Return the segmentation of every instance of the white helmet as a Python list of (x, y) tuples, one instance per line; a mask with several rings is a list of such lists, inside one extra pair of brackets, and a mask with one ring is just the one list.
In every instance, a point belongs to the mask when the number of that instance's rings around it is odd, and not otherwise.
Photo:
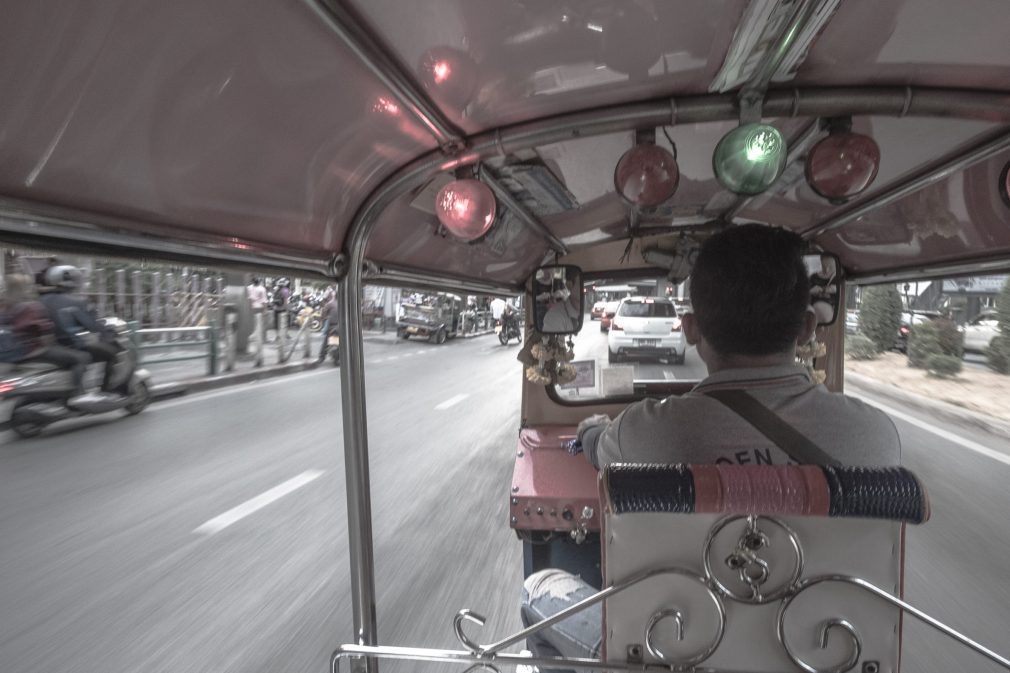
[(81, 270), (75, 266), (67, 265), (59, 265), (48, 268), (46, 271), (44, 280), (46, 285), (60, 288), (66, 290), (76, 290), (81, 284), (83, 277)]

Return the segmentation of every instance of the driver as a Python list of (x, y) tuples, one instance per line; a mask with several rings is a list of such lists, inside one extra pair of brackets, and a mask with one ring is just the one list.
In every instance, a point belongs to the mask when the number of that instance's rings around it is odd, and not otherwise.
[[(817, 320), (810, 307), (810, 283), (803, 261), (804, 241), (797, 235), (784, 229), (753, 224), (734, 227), (712, 236), (702, 245), (691, 276), (692, 311), (682, 317), (684, 333), (708, 367), (709, 376), (686, 395), (633, 403), (614, 419), (594, 415), (581, 423), (577, 432), (586, 456), (598, 469), (614, 462), (785, 464), (798, 454), (796, 446), (783, 441), (780, 447), (720, 396), (720, 391), (744, 391), (782, 424), (799, 432), (826, 459), (854, 465), (894, 465), (900, 463), (900, 442), (894, 423), (881, 411), (813, 382), (806, 369), (796, 363), (796, 348), (811, 341)], [(581, 578), (557, 569), (545, 569), (531, 575), (524, 584), (522, 618), (525, 624), (533, 624), (595, 593)], [(529, 642), (535, 653), (543, 656), (598, 657), (601, 640), (601, 607), (597, 605), (536, 634)], [(823, 462), (798, 458), (794, 462)]]
[(88, 309), (86, 299), (76, 294), (82, 279), (81, 271), (75, 267), (68, 265), (51, 266), (46, 272), (46, 283), (55, 290), (40, 296), (40, 300), (45, 306), (55, 327), (55, 333), (60, 344), (89, 354), (95, 362), (105, 362), (102, 391), (107, 392), (112, 374), (112, 366), (119, 352), (119, 348), (101, 338), (93, 340), (82, 338), (81, 333), (86, 332), (103, 337), (110, 331), (98, 322)]

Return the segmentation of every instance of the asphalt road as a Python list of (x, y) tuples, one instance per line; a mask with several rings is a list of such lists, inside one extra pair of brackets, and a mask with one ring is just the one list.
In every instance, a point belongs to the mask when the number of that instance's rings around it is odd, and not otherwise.
[[(349, 594), (338, 373), (329, 368), (157, 404), (138, 416), (77, 422), (30, 441), (0, 436), (0, 670), (4, 673), (123, 673), (141, 671), (240, 673), (321, 672), (335, 644), (352, 640)], [(507, 526), (507, 497), (519, 412), (517, 346), (501, 347), (491, 336), (437, 346), (419, 342), (366, 343), (379, 628), (384, 644), (456, 647), (450, 618), (465, 606), (489, 616), (487, 625), (472, 636), (485, 643), (519, 628), (517, 609), (521, 576), (520, 545)], [(899, 419), (907, 463), (929, 483), (935, 515), (927, 525), (909, 529), (906, 595), (911, 601), (993, 647), (1006, 650), (1010, 608), (1009, 458), (995, 459), (963, 446), (974, 441), (1005, 457), (1010, 454), (1008, 443), (953, 428), (960, 445)], [(906, 621), (905, 671), (935, 672), (1000, 670), (911, 621)], [(446, 670), (400, 663), (382, 670)]]

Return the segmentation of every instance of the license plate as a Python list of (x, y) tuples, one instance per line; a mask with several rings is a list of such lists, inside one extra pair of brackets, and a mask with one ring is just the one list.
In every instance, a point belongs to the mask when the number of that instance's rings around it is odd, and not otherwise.
[(327, 342), (329, 346), (339, 346), (340, 341), (339, 336), (333, 335), (335, 336), (329, 336)]
[(637, 347), (656, 347), (660, 344), (658, 339), (636, 339), (633, 344)]
[(500, 325), (496, 325), (495, 328), (495, 334), (500, 334), (502, 330), (502, 328)]

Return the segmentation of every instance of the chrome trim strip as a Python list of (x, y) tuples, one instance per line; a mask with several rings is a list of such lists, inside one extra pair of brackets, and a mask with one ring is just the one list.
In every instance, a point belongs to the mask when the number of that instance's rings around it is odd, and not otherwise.
[(819, 0), (796, 0), (793, 12), (779, 36), (773, 49), (767, 52), (762, 60), (755, 69), (750, 79), (742, 88), (740, 92), (740, 99), (763, 95), (767, 89), (768, 85), (795, 44), (797, 39), (811, 19), (819, 3)]

